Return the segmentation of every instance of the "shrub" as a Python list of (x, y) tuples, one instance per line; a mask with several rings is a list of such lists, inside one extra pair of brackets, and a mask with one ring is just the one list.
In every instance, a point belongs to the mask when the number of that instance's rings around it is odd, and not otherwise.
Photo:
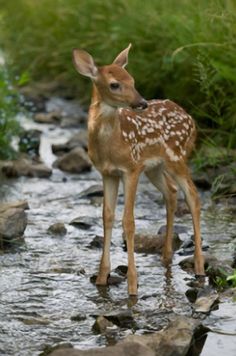
[(74, 92), (78, 92), (81, 99), (88, 99), (90, 92), (87, 81), (76, 74), (71, 62), (71, 50), (75, 47), (81, 47), (88, 50), (97, 60), (98, 64), (110, 63), (118, 52), (132, 42), (134, 47), (130, 54), (129, 70), (135, 77), (138, 89), (147, 98), (155, 97), (159, 98), (168, 97), (182, 104), (197, 120), (202, 132), (202, 139), (231, 147), (236, 146), (236, 71), (235, 67), (236, 49), (236, 5), (234, 0), (161, 0), (157, 1), (149, 0), (102, 0), (8, 0), (1, 7), (2, 16), (0, 38), (6, 51), (18, 74), (27, 70), (33, 80), (51, 80), (58, 79), (69, 85)]
[(19, 126), (15, 118), (16, 114), (17, 106), (17, 96), (9, 80), (9, 78), (5, 68), (0, 65), (0, 159), (8, 159), (14, 157), (15, 153), (13, 149), (11, 144), (13, 136), (19, 132)]

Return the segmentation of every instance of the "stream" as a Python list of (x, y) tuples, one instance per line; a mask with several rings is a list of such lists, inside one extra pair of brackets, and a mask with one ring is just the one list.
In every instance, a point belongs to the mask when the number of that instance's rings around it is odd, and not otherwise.
[[(89, 247), (95, 236), (102, 236), (101, 199), (93, 200), (80, 197), (80, 192), (100, 182), (100, 175), (94, 170), (85, 174), (69, 174), (54, 168), (52, 176), (46, 179), (20, 177), (22, 178), (2, 180), (0, 188), (1, 201), (27, 200), (31, 209), (27, 210), (28, 222), (22, 243), (11, 246), (0, 254), (0, 355), (32, 356), (40, 355), (46, 347), (65, 342), (82, 349), (113, 344), (118, 340), (132, 333), (141, 334), (159, 330), (166, 326), (173, 313), (192, 316), (192, 308), (185, 295), (191, 276), (180, 268), (179, 263), (184, 257), (175, 252), (171, 269), (167, 271), (162, 265), (159, 255), (152, 254), (136, 253), (136, 260), (139, 282), (139, 297), (136, 305), (130, 306), (127, 296), (127, 282), (105, 288), (98, 288), (90, 282), (90, 277), (97, 272), (101, 249)], [(202, 205), (202, 235), (204, 243), (209, 246), (208, 252), (223, 261), (231, 258), (236, 244), (236, 216), (230, 213), (223, 204), (211, 202), (209, 192), (201, 193)], [(221, 355), (236, 356), (236, 303), (229, 297), (221, 301), (218, 309), (205, 318), (204, 324), (211, 328), (202, 351), (201, 356)], [(165, 224), (165, 210), (161, 194), (142, 176), (137, 197), (135, 214), (137, 232), (147, 234), (156, 234), (160, 227)], [(51, 151), (51, 143), (64, 143), (76, 130), (45, 124), (37, 124), (26, 118), (21, 118), (24, 128), (36, 128), (42, 130), (40, 153), (44, 162), (50, 167), (56, 158)], [(92, 329), (96, 316), (115, 311), (119, 312), (132, 307), (135, 325), (115, 329), (109, 336), (95, 333)], [(127, 255), (122, 246), (122, 223), (123, 192), (120, 188), (111, 249), (112, 270), (120, 265), (127, 265)], [(193, 234), (190, 214), (175, 218), (175, 224), (186, 227), (185, 239)], [(76, 217), (92, 217), (93, 224), (86, 230), (69, 224)], [(63, 222), (68, 232), (63, 236), (50, 235), (47, 230), (55, 222)]]

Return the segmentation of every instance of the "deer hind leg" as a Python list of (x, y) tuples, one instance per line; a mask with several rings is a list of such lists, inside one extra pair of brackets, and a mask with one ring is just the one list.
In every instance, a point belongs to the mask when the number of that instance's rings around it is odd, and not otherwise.
[(195, 274), (201, 276), (205, 276), (204, 265), (204, 260), (202, 252), (200, 226), (200, 202), (197, 190), (191, 178), (190, 174), (186, 168), (184, 170), (184, 174), (176, 176), (176, 179), (181, 189), (184, 193), (186, 201), (190, 210), (192, 216), (194, 231), (195, 251), (194, 256)]
[(145, 172), (146, 176), (148, 177), (150, 181), (163, 195), (166, 205), (167, 218), (167, 222), (166, 235), (165, 242), (162, 254), (163, 258), (163, 264), (168, 265), (172, 260), (172, 244), (173, 230), (174, 216), (176, 208), (176, 203), (177, 199), (176, 197), (177, 189), (172, 178), (165, 172), (161, 168), (157, 168), (150, 171)]
[(103, 204), (103, 218), (104, 236), (104, 240), (103, 251), (100, 263), (99, 272), (96, 281), (96, 285), (107, 285), (107, 279), (109, 275), (110, 271), (110, 246), (114, 216), (117, 197), (119, 184), (119, 178), (112, 176), (103, 176), (104, 199)]

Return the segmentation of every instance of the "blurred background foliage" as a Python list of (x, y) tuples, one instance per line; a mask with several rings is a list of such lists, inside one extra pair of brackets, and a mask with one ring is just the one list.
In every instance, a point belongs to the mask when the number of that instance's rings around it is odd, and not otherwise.
[(3, 64), (0, 64), (0, 159), (9, 159), (15, 157), (15, 152), (11, 145), (12, 139), (16, 134), (18, 134), (20, 130), (19, 125), (15, 118), (17, 113), (19, 99), (17, 91), (13, 87), (7, 71)]
[(71, 59), (72, 48), (77, 47), (85, 49), (93, 55), (98, 65), (109, 64), (119, 52), (131, 42), (133, 46), (130, 55), (128, 70), (136, 78), (136, 86), (145, 98), (169, 98), (184, 106), (195, 118), (199, 127), (201, 140), (215, 146), (222, 145), (227, 148), (235, 148), (236, 140), (236, 0), (115, 0), (0, 0), (0, 46), (4, 51), (8, 65), (15, 75), (25, 74), (30, 82), (58, 80), (68, 87), (82, 102), (87, 104), (90, 96), (90, 83), (75, 72)]

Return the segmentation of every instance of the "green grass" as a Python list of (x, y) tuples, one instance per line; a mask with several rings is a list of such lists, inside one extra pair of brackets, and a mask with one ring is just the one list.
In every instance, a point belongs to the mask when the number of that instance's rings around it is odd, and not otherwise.
[(90, 94), (90, 83), (75, 72), (71, 62), (71, 52), (74, 47), (84, 48), (94, 56), (98, 64), (108, 64), (114, 59), (117, 53), (131, 42), (133, 43), (128, 70), (134, 75), (138, 88), (145, 98), (170, 98), (181, 104), (196, 118), (200, 131), (200, 138), (209, 144), (222, 145), (228, 148), (236, 147), (236, 4), (235, 0), (129, 0), (10, 0), (6, 1), (0, 0), (0, 42), (17, 74), (27, 71), (32, 81), (55, 80), (63, 81), (83, 100), (88, 101)]
[(16, 154), (11, 145), (13, 137), (18, 134), (19, 130), (19, 125), (15, 118), (17, 112), (18, 106), (18, 96), (16, 92), (13, 88), (7, 72), (5, 68), (0, 64), (0, 159), (9, 159), (15, 157), (15, 153)]

